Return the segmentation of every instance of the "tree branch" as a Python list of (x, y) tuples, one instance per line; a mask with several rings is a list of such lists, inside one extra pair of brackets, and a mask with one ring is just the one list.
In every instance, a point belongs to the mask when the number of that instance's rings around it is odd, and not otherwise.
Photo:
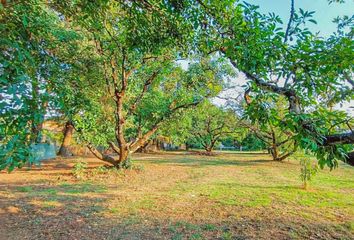
[(338, 144), (353, 144), (354, 142), (354, 132), (349, 132), (345, 133), (329, 135), (325, 137), (325, 141), (323, 143), (324, 146), (326, 146)]
[(108, 155), (102, 153), (98, 150), (97, 150), (90, 142), (87, 146), (90, 151), (99, 159), (105, 162), (107, 162), (115, 166), (116, 166), (117, 162), (114, 158)]
[(127, 115), (129, 115), (134, 112), (135, 112), (137, 105), (140, 102), (147, 91), (149, 86), (150, 86), (153, 81), (158, 75), (160, 71), (160, 70), (156, 71), (145, 81), (145, 82), (142, 90), (138, 97), (137, 97), (133, 103), (130, 107), (128, 111)]
[(295, 11), (294, 6), (294, 0), (291, 0), (291, 7), (289, 20), (288, 22), (286, 31), (284, 39), (284, 43), (286, 43), (288, 39), (290, 30), (291, 28), (291, 23), (292, 23)]

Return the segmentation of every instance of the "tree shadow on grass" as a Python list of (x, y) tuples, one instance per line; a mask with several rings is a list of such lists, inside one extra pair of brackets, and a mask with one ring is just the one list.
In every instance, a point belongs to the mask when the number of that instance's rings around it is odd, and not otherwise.
[(135, 216), (117, 225), (113, 225), (108, 233), (107, 239), (221, 239), (312, 239), (352, 239), (353, 235), (348, 224), (343, 224), (339, 225), (328, 223), (319, 223), (283, 217), (268, 217), (261, 219), (252, 217), (235, 220), (194, 222), (181, 220), (177, 221), (154, 219), (139, 218), (139, 216)]
[(146, 162), (154, 164), (164, 164), (182, 166), (197, 166), (201, 167), (206, 166), (251, 166), (268, 164), (277, 163), (277, 162), (270, 160), (261, 159), (255, 160), (249, 160), (245, 161), (237, 160), (229, 160), (217, 159), (205, 158), (201, 159), (189, 158), (178, 158), (173, 159), (148, 159), (140, 160), (140, 162)]
[(101, 239), (100, 231), (94, 228), (95, 224), (100, 221), (100, 215), (104, 210), (102, 203), (112, 197), (107, 191), (105, 186), (84, 182), (82, 183), (72, 184), (66, 183), (55, 185), (38, 184), (20, 185), (22, 183), (14, 183), (0, 190), (0, 196), (5, 196), (8, 194), (9, 197), (0, 197), (0, 239), (87, 239), (87, 236), (91, 236), (90, 239)]
[[(349, 225), (342, 224), (320, 223), (284, 215), (278, 216), (272, 216), (264, 209), (262, 216), (256, 215), (235, 219), (216, 219), (210, 220), (202, 219), (196, 220), (181, 216), (180, 220), (168, 217), (155, 216), (149, 212), (143, 213), (137, 212), (132, 215), (125, 216), (105, 215), (104, 202), (118, 196), (109, 194), (110, 189), (102, 185), (85, 182), (78, 183), (64, 183), (56, 185), (19, 185), (22, 183), (13, 183), (5, 190), (1, 188), (0, 193), (6, 191), (15, 195), (7, 198), (0, 198), (0, 239), (8, 240), (21, 239), (119, 239), (287, 239), (296, 238), (303, 239), (307, 238), (318, 239), (352, 239), (352, 234)], [(196, 213), (206, 211), (199, 204), (196, 209)], [(293, 190), (287, 186), (280, 186), (286, 190)], [(251, 188), (260, 186), (247, 186)]]

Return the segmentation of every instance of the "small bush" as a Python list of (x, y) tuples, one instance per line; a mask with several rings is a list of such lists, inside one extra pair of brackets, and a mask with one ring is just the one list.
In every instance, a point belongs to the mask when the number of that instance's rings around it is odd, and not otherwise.
[(120, 166), (118, 167), (121, 169), (132, 169), (133, 165), (132, 166), (132, 162), (129, 156), (125, 161), (121, 162)]
[(305, 157), (300, 160), (301, 168), (301, 172), (300, 177), (303, 183), (304, 190), (308, 188), (308, 182), (311, 181), (318, 171), (318, 166), (317, 164), (313, 164), (310, 158), (307, 158)]
[(79, 179), (83, 179), (85, 176), (85, 172), (87, 168), (87, 162), (81, 161), (81, 160), (74, 164), (74, 166), (72, 172), (75, 178)]

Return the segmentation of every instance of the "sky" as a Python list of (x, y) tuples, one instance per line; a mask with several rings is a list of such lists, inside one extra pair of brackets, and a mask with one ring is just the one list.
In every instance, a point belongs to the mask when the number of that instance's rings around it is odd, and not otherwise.
[[(329, 5), (327, 0), (295, 0), (295, 9), (301, 8), (304, 10), (315, 11), (314, 18), (317, 22), (317, 24), (310, 23), (308, 26), (311, 31), (318, 32), (320, 36), (327, 37), (336, 30), (336, 24), (332, 22), (335, 17), (339, 16), (348, 15), (350, 16), (354, 14), (354, 0), (348, 0), (343, 4), (333, 3)], [(290, 13), (291, 0), (245, 0), (249, 3), (260, 6), (259, 7), (260, 12), (265, 13), (273, 12), (277, 15), (279, 15), (283, 22), (285, 27), (288, 21)], [(337, 109), (345, 110), (352, 116), (354, 116), (354, 101), (336, 106)], [(234, 78), (235, 83), (240, 86), (246, 84), (246, 79), (241, 73), (235, 80)], [(221, 99), (215, 99), (213, 102), (218, 105), (222, 105), (225, 101)], [(221, 94), (223, 95), (221, 96), (234, 95), (232, 92), (235, 90), (230, 90)]]
[[(301, 8), (304, 10), (315, 11), (314, 17), (317, 22), (317, 25), (311, 23), (308, 27), (312, 30), (316, 32), (320, 31), (320, 35), (325, 37), (329, 35), (336, 30), (336, 25), (332, 21), (335, 17), (345, 15), (354, 15), (354, 0), (346, 0), (344, 4), (333, 3), (329, 5), (327, 0), (295, 0), (295, 9)], [(286, 24), (289, 18), (290, 8), (291, 4), (291, 0), (247, 0), (247, 2), (260, 6), (260, 11), (264, 13), (273, 12), (277, 15), (279, 15), (285, 24)]]

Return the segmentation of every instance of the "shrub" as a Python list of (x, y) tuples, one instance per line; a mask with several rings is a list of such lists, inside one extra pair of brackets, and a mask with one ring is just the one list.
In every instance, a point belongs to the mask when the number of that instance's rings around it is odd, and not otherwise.
[(79, 160), (76, 164), (75, 162), (72, 172), (75, 178), (79, 179), (83, 179), (85, 176), (85, 171), (87, 168), (87, 162), (85, 162), (81, 160)]
[(308, 182), (311, 181), (318, 171), (318, 166), (316, 163), (312, 163), (311, 159), (307, 157), (304, 157), (300, 159), (301, 168), (301, 172), (300, 177), (303, 183), (304, 190), (308, 188)]

